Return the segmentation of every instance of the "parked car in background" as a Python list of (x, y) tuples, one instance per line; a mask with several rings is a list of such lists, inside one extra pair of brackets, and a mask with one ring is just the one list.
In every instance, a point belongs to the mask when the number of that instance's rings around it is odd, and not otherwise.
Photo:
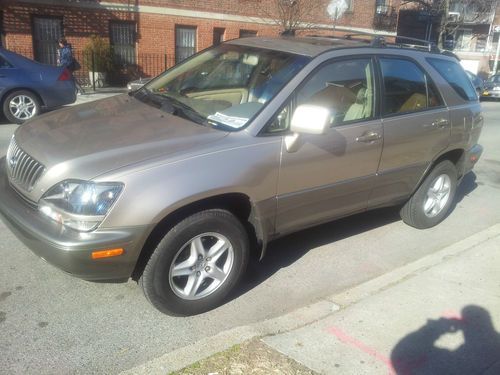
[(127, 84), (127, 87), (128, 91), (134, 91), (139, 89), (147, 83), (151, 81), (152, 78), (139, 78), (139, 79), (132, 81)]
[(480, 97), (484, 90), (484, 81), (480, 77), (469, 71), (465, 71), (467, 75), (470, 79), (474, 86), (478, 94)]
[(76, 88), (74, 80), (70, 71), (64, 68), (39, 63), (7, 50), (0, 47), (0, 102), (3, 113), (10, 122), (21, 124), (31, 119), (43, 111), (75, 102), (76, 98)]
[(481, 96), (483, 98), (488, 98), (499, 99), (500, 97), (500, 74), (498, 74), (491, 77), (486, 81), (484, 86), (484, 90)]
[[(243, 38), (220, 44), (177, 65), (134, 92), (61, 110), (17, 128), (5, 158), (0, 158), (0, 215), (18, 237), (40, 257), (69, 273), (87, 280), (138, 280), (148, 300), (162, 312), (177, 315), (193, 315), (219, 306), (235, 287), (246, 270), (250, 255), (262, 259), (269, 241), (284, 235), (349, 215), (380, 207), (400, 205), (403, 222), (420, 229), (433, 227), (445, 219), (452, 207), (457, 186), (483, 153), (478, 141), (483, 123), (480, 104), (474, 87), (456, 58), (444, 55), (439, 50), (381, 43), (379, 36), (370, 45), (363, 41), (322, 38)], [(308, 275), (297, 275), (297, 282), (302, 282)]]

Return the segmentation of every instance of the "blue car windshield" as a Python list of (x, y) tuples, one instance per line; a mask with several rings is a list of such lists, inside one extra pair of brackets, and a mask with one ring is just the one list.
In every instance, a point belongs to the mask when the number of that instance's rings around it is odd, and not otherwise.
[(311, 58), (279, 51), (227, 44), (223, 44), (199, 54), (174, 67), (147, 84), (135, 96), (151, 104), (157, 103), (158, 107), (174, 114), (186, 117), (198, 123), (222, 128), (231, 131), (236, 131), (245, 127), (310, 60)]

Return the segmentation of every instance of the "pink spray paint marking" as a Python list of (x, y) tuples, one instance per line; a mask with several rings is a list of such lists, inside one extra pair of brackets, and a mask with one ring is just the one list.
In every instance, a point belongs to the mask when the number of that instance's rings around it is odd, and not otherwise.
[(445, 310), (441, 315), (442, 318), (457, 320), (462, 322), (464, 320), (460, 313), (454, 310)]
[[(390, 359), (357, 339), (348, 335), (337, 327), (329, 327), (327, 331), (338, 338), (342, 343), (352, 346), (369, 355), (381, 362), (386, 366), (390, 375), (396, 375), (396, 372)], [(461, 315), (460, 313), (454, 310), (446, 310), (441, 315), (442, 318), (457, 320), (462, 323), (467, 323)], [(426, 360), (425, 356), (417, 359), (414, 363), (402, 363), (406, 368), (405, 372), (411, 373), (409, 370), (419, 368)]]
[(335, 336), (342, 342), (345, 344), (352, 346), (373, 357), (384, 364), (388, 369), (390, 375), (395, 375), (396, 373), (392, 365), (391, 360), (382, 354), (378, 352), (374, 349), (368, 346), (362, 342), (348, 335), (337, 327), (331, 327), (326, 330), (330, 333)]

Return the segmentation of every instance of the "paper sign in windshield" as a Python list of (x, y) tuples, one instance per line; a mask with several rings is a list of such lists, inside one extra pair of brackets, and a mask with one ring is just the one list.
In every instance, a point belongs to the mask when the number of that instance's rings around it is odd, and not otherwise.
[(213, 115), (211, 115), (207, 117), (209, 119), (236, 129), (240, 128), (245, 125), (248, 121), (250, 119), (246, 118), (238, 117), (225, 115), (219, 112), (217, 112)]

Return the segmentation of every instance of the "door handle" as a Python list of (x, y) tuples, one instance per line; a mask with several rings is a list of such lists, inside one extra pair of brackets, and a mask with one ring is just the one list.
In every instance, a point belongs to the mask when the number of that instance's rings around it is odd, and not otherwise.
[(365, 134), (364, 134), (361, 136), (356, 138), (356, 142), (370, 143), (371, 142), (381, 139), (382, 137), (379, 133), (375, 132), (369, 132)]
[(436, 120), (429, 125), (424, 125), (424, 128), (437, 128), (441, 129), (447, 127), (449, 124), (449, 120), (445, 119), (438, 119), (440, 120)]

